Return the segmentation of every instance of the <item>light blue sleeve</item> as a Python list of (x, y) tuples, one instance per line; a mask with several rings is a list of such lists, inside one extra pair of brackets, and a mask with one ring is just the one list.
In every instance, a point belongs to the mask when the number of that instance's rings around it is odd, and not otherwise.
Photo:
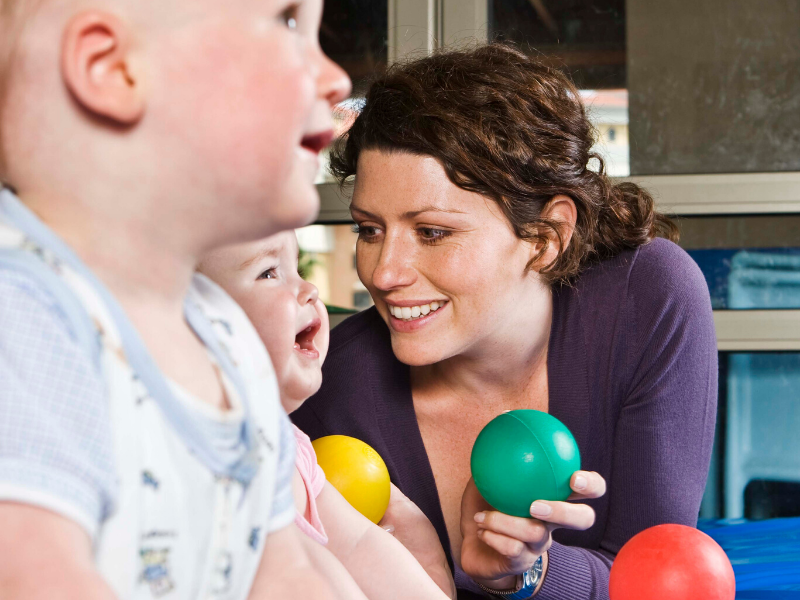
[(93, 359), (79, 344), (56, 300), (36, 279), (18, 271), (0, 269), (0, 501), (12, 501), (35, 505), (60, 514), (78, 523), (93, 537), (113, 506), (117, 488), (109, 407), (104, 381)]
[(296, 461), (296, 443), (291, 423), (287, 415), (281, 410), (280, 425), (280, 447), (275, 492), (268, 529), (273, 532), (289, 525), (294, 519), (296, 511), (294, 500), (292, 485)]

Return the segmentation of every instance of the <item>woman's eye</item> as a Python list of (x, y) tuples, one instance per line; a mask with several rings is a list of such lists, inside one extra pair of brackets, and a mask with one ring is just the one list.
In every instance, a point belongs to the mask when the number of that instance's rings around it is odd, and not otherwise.
[(451, 235), (453, 233), (447, 230), (426, 227), (418, 228), (418, 232), (421, 238), (427, 243), (435, 243)]
[(287, 8), (282, 12), (281, 17), (286, 27), (291, 30), (297, 30), (297, 16), (299, 8), (298, 4), (293, 4)]
[(257, 279), (261, 280), (262, 279), (277, 279), (277, 268), (273, 267), (266, 270), (259, 275)]
[(352, 230), (358, 234), (359, 239), (364, 240), (370, 240), (377, 236), (378, 230), (376, 227), (365, 225), (353, 225)]

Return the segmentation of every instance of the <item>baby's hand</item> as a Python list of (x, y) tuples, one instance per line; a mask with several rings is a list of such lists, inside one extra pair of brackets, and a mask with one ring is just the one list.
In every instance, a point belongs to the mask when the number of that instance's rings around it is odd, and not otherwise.
[(452, 598), (457, 597), (452, 575), (444, 552), (435, 529), (423, 512), (392, 483), (389, 505), (384, 516), (379, 525), (391, 533), (405, 546), (442, 590)]

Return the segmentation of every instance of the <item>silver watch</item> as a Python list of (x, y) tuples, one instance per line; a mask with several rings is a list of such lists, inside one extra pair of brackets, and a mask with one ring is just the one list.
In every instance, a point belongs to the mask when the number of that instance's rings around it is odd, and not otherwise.
[(526, 600), (532, 597), (542, 577), (543, 571), (543, 560), (541, 555), (534, 563), (530, 569), (521, 574), (521, 578), (516, 589), (504, 590), (498, 590), (486, 587), (479, 583), (478, 584), (481, 589), (491, 594), (494, 598), (506, 600)]

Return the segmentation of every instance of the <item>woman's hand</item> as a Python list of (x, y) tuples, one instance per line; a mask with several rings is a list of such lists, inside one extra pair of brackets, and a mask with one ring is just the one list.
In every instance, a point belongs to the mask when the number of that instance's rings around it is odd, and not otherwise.
[[(517, 575), (529, 569), (538, 558), (546, 553), (552, 543), (552, 532), (559, 528), (585, 530), (592, 526), (595, 520), (594, 510), (587, 505), (564, 502), (535, 501), (531, 507), (531, 519), (511, 516), (493, 510), (480, 494), (471, 478), (466, 487), (462, 500), (461, 530), (463, 538), (461, 557), (461, 565), (464, 571), (483, 585), (497, 589), (509, 589), (515, 587)], [(573, 492), (568, 500), (600, 498), (606, 491), (606, 481), (596, 472), (576, 471), (569, 482)]]
[(456, 598), (456, 592), (451, 571), (437, 533), (430, 521), (417, 505), (405, 496), (395, 485), (391, 483), (391, 492), (389, 505), (385, 514), (379, 525), (394, 535), (409, 551), (417, 560), (429, 575), (450, 598)]

